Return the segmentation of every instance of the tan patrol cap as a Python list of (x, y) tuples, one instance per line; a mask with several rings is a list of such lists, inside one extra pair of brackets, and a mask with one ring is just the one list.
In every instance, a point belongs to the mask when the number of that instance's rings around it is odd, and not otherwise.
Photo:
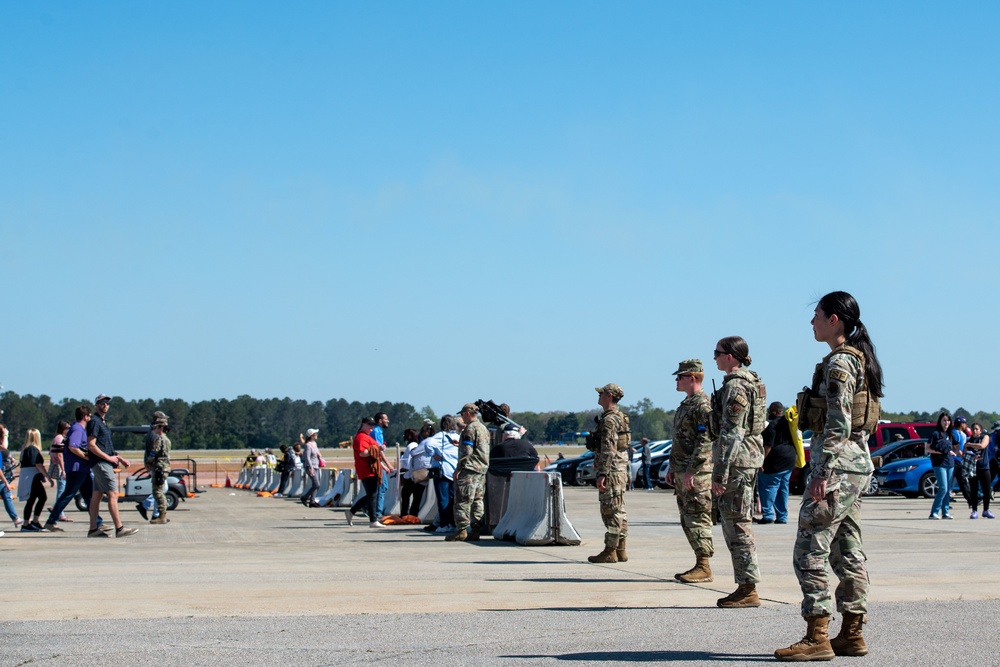
[(479, 408), (473, 403), (466, 403), (460, 410), (457, 414), (461, 414), (463, 412), (468, 411), (474, 414), (479, 414)]

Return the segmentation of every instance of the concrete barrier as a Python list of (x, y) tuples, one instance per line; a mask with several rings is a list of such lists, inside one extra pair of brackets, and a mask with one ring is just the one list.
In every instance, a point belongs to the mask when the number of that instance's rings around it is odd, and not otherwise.
[(343, 495), (343, 486), (340, 480), (341, 475), (336, 468), (326, 468), (327, 471), (326, 488), (322, 494), (317, 496), (317, 502), (322, 506), (336, 506)]
[(350, 507), (353, 503), (356, 497), (356, 478), (353, 470), (348, 469), (341, 470), (333, 489), (333, 505), (339, 507)]
[(288, 493), (286, 495), (290, 497), (300, 497), (304, 492), (304, 483), (303, 485), (304, 476), (301, 467), (294, 470), (290, 484)]
[(281, 476), (279, 472), (275, 469), (271, 469), (269, 474), (270, 479), (269, 483), (265, 488), (265, 490), (272, 494), (276, 493), (279, 491), (278, 487), (280, 483)]
[(524, 546), (538, 546), (551, 544), (570, 545), (580, 545), (581, 539), (566, 515), (561, 482), (559, 473), (539, 472), (512, 472), (505, 511), (493, 534), (495, 539), (513, 540)]
[(401, 506), (400, 499), (398, 479), (398, 469), (389, 474), (389, 480), (384, 499), (384, 515), (398, 514)]
[(418, 510), (417, 516), (423, 524), (428, 524), (435, 523), (438, 517), (438, 511), (436, 494), (433, 482), (428, 482), (424, 489), (420, 507)]
[(243, 489), (247, 488), (250, 478), (251, 469), (245, 468), (241, 469), (237, 480), (234, 486), (239, 489)]

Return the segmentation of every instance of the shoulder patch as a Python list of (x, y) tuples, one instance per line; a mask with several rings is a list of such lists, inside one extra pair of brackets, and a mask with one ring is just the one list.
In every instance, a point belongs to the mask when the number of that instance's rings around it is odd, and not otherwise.
[(738, 404), (744, 408), (748, 406), (749, 402), (745, 395), (741, 392), (733, 393), (733, 404)]
[(848, 381), (849, 375), (846, 371), (834, 368), (831, 368), (829, 372), (830, 379), (843, 383)]

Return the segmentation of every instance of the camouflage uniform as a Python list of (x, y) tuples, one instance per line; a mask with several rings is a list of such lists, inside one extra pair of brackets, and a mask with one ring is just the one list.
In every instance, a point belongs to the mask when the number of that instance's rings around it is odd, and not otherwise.
[(600, 512), (602, 520), (606, 527), (605, 547), (616, 548), (621, 540), (627, 539), (628, 529), (627, 516), (624, 506), (624, 494), (630, 478), (630, 449), (619, 450), (618, 446), (619, 434), (628, 431), (625, 415), (617, 407), (603, 412), (598, 422), (599, 446), (595, 459), (595, 474), (606, 477), (606, 487), (604, 491), (599, 492)]
[(484, 501), (486, 472), (489, 466), (490, 436), (488, 429), (478, 418), (466, 426), (461, 435), (459, 446), (459, 458), (455, 476), (455, 498), (454, 513), (456, 530), (477, 529), (484, 515)]
[[(855, 394), (864, 384), (864, 368), (861, 358), (838, 349), (826, 358), (818, 393), (826, 398), (827, 414), (823, 432), (814, 434), (811, 447), (811, 468), (799, 516), (798, 528), (793, 555), (793, 565), (803, 593), (802, 616), (832, 616), (833, 608), (825, 563), (829, 561), (840, 582), (836, 590), (837, 611), (863, 615), (867, 613), (868, 578), (860, 524), (861, 493), (868, 488), (873, 468), (867, 444), (869, 433), (863, 430), (852, 430), (852, 404)], [(824, 479), (827, 483), (825, 500), (817, 502), (809, 498), (808, 485), (814, 479)]]
[(724, 537), (732, 559), (736, 584), (755, 584), (760, 582), (760, 578), (752, 528), (752, 515), (754, 504), (754, 490), (758, 469), (763, 463), (763, 440), (760, 434), (766, 422), (761, 405), (765, 400), (763, 385), (753, 371), (740, 368), (725, 376), (718, 403), (720, 430), (713, 448), (714, 463), (712, 481), (724, 485), (726, 489), (719, 499), (719, 508)]
[(171, 444), (166, 434), (160, 434), (151, 429), (145, 439), (145, 449), (144, 462), (151, 475), (152, 485), (152, 494), (156, 503), (158, 513), (160, 517), (166, 517), (167, 503), (165, 494), (170, 467), (169, 453)]
[[(710, 557), (714, 556), (714, 547), (712, 537), (712, 505), (711, 482), (713, 442), (709, 434), (709, 421), (711, 410), (710, 400), (704, 391), (699, 390), (682, 401), (674, 416), (674, 433), (669, 465), (674, 477), (675, 490), (682, 527), (689, 543), (696, 555)], [(684, 487), (683, 479), (684, 473), (693, 473), (694, 488), (689, 491)]]

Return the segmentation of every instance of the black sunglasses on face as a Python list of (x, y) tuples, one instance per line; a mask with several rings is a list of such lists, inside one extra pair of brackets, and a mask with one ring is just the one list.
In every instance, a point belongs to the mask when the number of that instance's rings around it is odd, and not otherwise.
[(722, 355), (727, 353), (718, 350), (714, 350), (713, 357), (713, 358), (717, 358)]

